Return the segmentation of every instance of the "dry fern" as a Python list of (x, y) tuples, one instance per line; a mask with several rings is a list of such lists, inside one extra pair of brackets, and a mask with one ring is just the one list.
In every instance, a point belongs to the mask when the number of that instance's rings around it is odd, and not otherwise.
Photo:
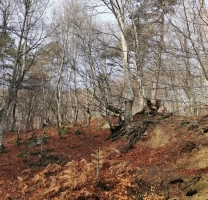
[[(124, 162), (118, 162), (111, 158), (113, 154), (119, 156), (120, 154), (119, 150), (115, 150), (111, 153), (102, 151), (98, 151), (94, 154), (92, 154), (92, 158), (93, 162), (90, 162), (84, 159), (77, 161), (73, 160), (69, 162), (64, 166), (64, 170), (61, 171), (61, 166), (56, 164), (49, 165), (43, 170), (34, 176), (31, 180), (29, 184), (22, 185), (25, 189), (21, 191), (24, 196), (30, 188), (41, 188), (42, 193), (39, 193), (37, 197), (43, 199), (51, 198), (56, 199), (79, 199), (77, 198), (89, 199), (94, 198), (93, 194), (94, 195), (102, 196), (103, 199), (117, 199), (121, 200), (134, 199), (136, 193), (131, 191), (139, 192), (138, 187), (134, 180), (139, 177), (138, 176), (136, 168), (131, 167), (130, 163)], [(23, 177), (19, 177), (19, 182), (24, 183)], [(154, 198), (159, 200), (159, 196), (154, 195), (156, 194), (151, 194)], [(145, 195), (146, 200), (151, 200), (149, 195)], [(99, 169), (99, 174), (97, 173)]]
[(165, 198), (156, 194), (154, 194), (146, 195), (148, 194), (144, 195), (143, 200), (164, 200)]
[(68, 169), (64, 170), (59, 178), (60, 182), (62, 185), (64, 189), (74, 190), (74, 189), (82, 187), (88, 182), (90, 181), (91, 183), (96, 182), (92, 179), (95, 179), (95, 168), (93, 164), (92, 163), (88, 163), (85, 159), (83, 159), (79, 162), (75, 161), (68, 162), (66, 166), (67, 166)]
[(143, 198), (143, 200), (162, 200), (166, 199), (162, 196), (160, 196), (154, 193), (154, 187), (151, 187), (150, 192), (150, 194), (148, 194), (146, 193)]
[(39, 174), (43, 175), (47, 175), (47, 174), (56, 172), (61, 169), (61, 166), (57, 164), (50, 164)]
[(44, 177), (45, 176), (41, 176), (38, 172), (38, 174), (36, 174), (34, 178), (33, 177), (32, 182), (36, 183), (42, 181), (43, 181)]
[(55, 186), (51, 187), (45, 191), (44, 191), (43, 195), (46, 196), (53, 196), (57, 193), (58, 193), (61, 187), (54, 184), (54, 185)]
[(120, 163), (116, 165), (111, 166), (109, 169), (111, 174), (115, 174), (117, 175), (121, 174), (120, 175), (124, 173), (130, 172), (134, 169), (128, 164), (130, 163), (124, 162), (122, 163)]

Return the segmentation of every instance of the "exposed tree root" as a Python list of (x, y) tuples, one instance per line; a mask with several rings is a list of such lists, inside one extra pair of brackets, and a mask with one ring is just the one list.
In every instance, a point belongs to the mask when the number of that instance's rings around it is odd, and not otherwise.
[[(128, 125), (124, 124), (111, 129), (111, 133), (109, 137), (106, 139), (111, 139), (114, 141), (122, 137), (124, 137), (127, 142), (121, 149), (121, 152), (125, 153), (129, 151), (141, 137), (145, 132), (149, 124), (151, 124), (172, 116), (172, 114), (167, 114), (154, 113), (154, 115), (145, 114), (145, 112), (141, 112), (143, 113), (137, 113), (137, 115), (142, 115), (141, 120), (135, 121), (131, 123)], [(158, 116), (156, 121), (154, 117), (157, 115)]]
[(139, 122), (132, 122), (131, 124), (127, 125), (122, 125), (118, 127), (116, 127), (117, 129), (112, 130), (111, 129), (112, 133), (107, 139), (111, 139), (114, 141), (120, 138), (121, 137), (125, 136), (126, 141), (127, 139), (127, 144), (123, 147), (121, 151), (124, 152), (124, 153), (129, 151), (140, 138), (146, 130), (148, 124), (153, 123), (153, 121), (143, 121)]

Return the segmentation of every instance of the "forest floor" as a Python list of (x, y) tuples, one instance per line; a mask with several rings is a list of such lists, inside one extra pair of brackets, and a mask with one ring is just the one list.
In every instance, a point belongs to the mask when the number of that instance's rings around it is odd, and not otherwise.
[[(110, 140), (106, 140), (111, 132), (104, 124), (104, 119), (92, 119), (90, 127), (75, 126), (71, 124), (65, 125), (62, 140), (59, 135), (56, 127), (48, 127), (44, 130), (36, 130), (28, 133), (22, 132), (18, 135), (22, 138), (17, 140), (17, 132), (9, 132), (4, 135), (4, 145), (6, 147), (0, 156), (0, 200), (14, 200), (73, 199), (115, 200), (130, 199), (145, 200), (170, 199), (181, 200), (185, 199), (198, 200), (208, 200), (208, 115), (185, 117), (173, 116), (163, 119), (157, 115), (155, 116), (137, 116), (134, 123), (139, 123), (143, 120), (150, 120), (154, 123), (149, 124), (145, 132), (132, 149), (126, 153), (120, 153), (122, 148), (127, 142), (125, 136), (115, 141)], [(44, 138), (45, 142), (41, 145), (35, 145), (34, 142), (35, 137), (37, 142)]]

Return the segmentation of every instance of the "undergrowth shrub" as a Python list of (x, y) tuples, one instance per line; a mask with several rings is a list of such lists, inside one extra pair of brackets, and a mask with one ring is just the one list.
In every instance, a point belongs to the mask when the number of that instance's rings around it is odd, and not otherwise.
[[(138, 195), (138, 186), (135, 182), (135, 178), (138, 178), (138, 168), (132, 167), (130, 163), (121, 161), (119, 162), (111, 158), (115, 156), (115, 155), (112, 156), (111, 152), (97, 151), (91, 155), (93, 161), (88, 161), (84, 159), (77, 161), (73, 160), (62, 167), (57, 164), (52, 164), (48, 165), (45, 169), (36, 174), (33, 178), (25, 182), (21, 180), (22, 188), (22, 195), (25, 196), (29, 195), (31, 200), (34, 199), (52, 199), (56, 200), (61, 199), (94, 199), (102, 197), (102, 199), (115, 200), (126, 200), (137, 199)], [(144, 196), (144, 200), (162, 200), (163, 198), (153, 193), (153, 192), (149, 195)], [(35, 192), (31, 193), (31, 187)], [(22, 180), (21, 177), (18, 179)], [(119, 152), (117, 151), (117, 152), (119, 156)]]
[(82, 130), (76, 129), (75, 129), (74, 133), (77, 135), (79, 135), (83, 134)]

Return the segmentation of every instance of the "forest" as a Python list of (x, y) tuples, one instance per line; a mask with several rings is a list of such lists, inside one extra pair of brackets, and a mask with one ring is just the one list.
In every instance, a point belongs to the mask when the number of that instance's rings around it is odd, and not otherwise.
[[(12, 138), (16, 137), (16, 143), (20, 151), (19, 140), (22, 132), (30, 134), (38, 130), (45, 130), (50, 127), (55, 127), (61, 140), (65, 137), (66, 127), (78, 126), (80, 128), (74, 130), (78, 136), (80, 130), (86, 140), (88, 136), (81, 128), (85, 128), (90, 132), (89, 128), (97, 120), (98, 126), (106, 121), (109, 126), (110, 135), (106, 138), (114, 141), (126, 135), (129, 144), (122, 144), (121, 153), (127, 153), (144, 135), (148, 127), (154, 126), (155, 121), (173, 119), (177, 121), (182, 119), (184, 127), (193, 122), (193, 129), (199, 128), (202, 132), (206, 134), (207, 130), (205, 126), (200, 129), (199, 123), (205, 119), (208, 111), (208, 104), (207, 100), (208, 90), (208, 6), (206, 0), (63, 0), (59, 1), (47, 0), (0, 0), (0, 152), (7, 148), (9, 135)], [(89, 165), (84, 161), (81, 165)]]

